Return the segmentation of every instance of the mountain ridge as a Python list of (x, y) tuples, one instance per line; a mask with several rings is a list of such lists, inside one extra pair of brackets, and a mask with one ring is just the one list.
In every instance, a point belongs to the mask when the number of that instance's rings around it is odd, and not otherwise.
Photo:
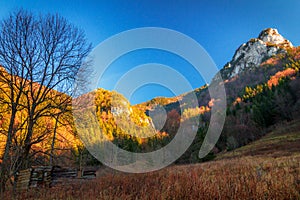
[[(261, 66), (264, 62), (273, 57), (277, 55), (287, 53), (287, 50), (294, 48), (293, 44), (279, 33), (277, 29), (273, 28), (266, 28), (259, 33), (257, 38), (253, 38), (249, 39), (246, 43), (241, 44), (235, 51), (231, 60), (224, 65), (219, 71), (224, 82), (230, 81), (230, 79), (233, 79), (240, 75), (244, 72), (252, 71), (256, 69)], [(171, 104), (176, 102), (176, 100), (182, 99), (182, 96), (186, 95), (192, 92), (200, 93), (204, 89), (209, 85), (204, 85), (192, 91), (188, 92), (175, 97), (156, 97), (150, 100), (136, 105), (137, 106), (145, 104), (149, 106), (153, 103), (156, 104), (163, 103), (160, 105), (166, 105)], [(217, 80), (216, 75), (211, 82), (217, 82), (222, 80)]]

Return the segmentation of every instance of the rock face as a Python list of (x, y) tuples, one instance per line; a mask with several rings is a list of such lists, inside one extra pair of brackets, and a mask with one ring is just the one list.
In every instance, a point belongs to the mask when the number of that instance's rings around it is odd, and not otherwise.
[(246, 43), (242, 44), (236, 51), (231, 61), (225, 65), (221, 72), (223, 79), (229, 79), (234, 77), (243, 71), (257, 67), (264, 61), (274, 55), (285, 52), (287, 48), (293, 47), (292, 43), (279, 34), (277, 30), (272, 28), (269, 28), (264, 30), (259, 34), (258, 38), (251, 39)]

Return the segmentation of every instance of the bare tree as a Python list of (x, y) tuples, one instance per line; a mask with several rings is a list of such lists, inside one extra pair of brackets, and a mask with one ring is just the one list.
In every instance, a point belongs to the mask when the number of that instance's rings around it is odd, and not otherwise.
[[(1, 186), (1, 191), (4, 191), (6, 182), (11, 174), (21, 168), (27, 168), (30, 164), (30, 155), (33, 145), (42, 141), (49, 133), (46, 131), (42, 133), (35, 132), (35, 127), (41, 118), (51, 117), (55, 111), (60, 112), (66, 109), (59, 110), (64, 103), (69, 104), (69, 100), (70, 96), (66, 95), (71, 93), (75, 77), (82, 63), (87, 56), (91, 49), (91, 45), (87, 43), (87, 41), (83, 31), (77, 28), (62, 17), (58, 15), (42, 15), (38, 16), (22, 10), (13, 13), (7, 18), (3, 20), (0, 25), (0, 63), (4, 69), (0, 74), (0, 81), (4, 83), (7, 87), (0, 88), (1, 92), (5, 95), (6, 100), (2, 102), (8, 105), (10, 109), (9, 115), (10, 117), (4, 152), (2, 157), (2, 161), (0, 174)], [(18, 125), (23, 127), (22, 138), (18, 143), (21, 147), (21, 151), (17, 158), (16, 162), (18, 167), (11, 172), (10, 170), (12, 150), (12, 145), (16, 132), (15, 126), (16, 122), (16, 116), (19, 111), (26, 112), (26, 118), (22, 123)]]
[(52, 167), (55, 163), (55, 156), (56, 158), (55, 152), (56, 148), (55, 145), (58, 139), (58, 134), (59, 136), (58, 129), (61, 127), (70, 128), (74, 131), (74, 125), (73, 121), (71, 105), (72, 99), (71, 97), (67, 98), (67, 96), (64, 96), (64, 97), (57, 100), (55, 107), (57, 108), (54, 112), (53, 111), (51, 116), (54, 120), (54, 125), (53, 132), (51, 138), (50, 157), (50, 158), (49, 162)]

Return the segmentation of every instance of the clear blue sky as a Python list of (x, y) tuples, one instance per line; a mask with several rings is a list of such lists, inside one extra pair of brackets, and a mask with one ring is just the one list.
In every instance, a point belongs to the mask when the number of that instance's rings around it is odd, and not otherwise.
[[(50, 0), (2, 0), (0, 3), (0, 18), (7, 16), (9, 12), (21, 7), (34, 12), (49, 13), (58, 13), (65, 17), (74, 24), (82, 28), (85, 32), (89, 41), (95, 46), (107, 38), (122, 31), (139, 27), (162, 27), (177, 30), (189, 36), (194, 39), (203, 46), (213, 59), (218, 68), (222, 68), (224, 64), (230, 60), (239, 45), (258, 35), (261, 30), (268, 27), (272, 27), (277, 28), (282, 35), (288, 39), (296, 46), (300, 44), (300, 0), (277, 1), (267, 0), (246, 0), (217, 1), (209, 0), (181, 0), (176, 1), (166, 0), (151, 0), (146, 1), (140, 0), (133, 1), (111, 0), (104, 1)], [(200, 87), (204, 83), (201, 77), (197, 76), (184, 60), (165, 52), (146, 50), (131, 53), (117, 60), (107, 72), (107, 82), (101, 86), (111, 90), (114, 84), (121, 76), (124, 73), (132, 67), (145, 63), (154, 62), (165, 64), (170, 66), (177, 70), (188, 78), (194, 88)], [(156, 85), (148, 85), (139, 89), (130, 100), (133, 104), (150, 99), (156, 96), (172, 96), (171, 92), (165, 88), (160, 87)]]

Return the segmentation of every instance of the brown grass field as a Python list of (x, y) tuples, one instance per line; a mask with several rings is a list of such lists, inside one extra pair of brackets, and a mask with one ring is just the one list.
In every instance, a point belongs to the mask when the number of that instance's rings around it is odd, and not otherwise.
[[(128, 174), (117, 172), (107, 169), (100, 169), (100, 176), (92, 180), (83, 180), (61, 185), (57, 185), (51, 188), (35, 189), (18, 194), (17, 199), (108, 199), (172, 199), (300, 199), (300, 124), (298, 120), (281, 126), (274, 127), (275, 131), (271, 132), (259, 140), (248, 145), (231, 152), (222, 153), (218, 155), (215, 161), (191, 165), (171, 166), (156, 172), (141, 174)], [(11, 199), (11, 193), (9, 190), (6, 195), (7, 199)]]

